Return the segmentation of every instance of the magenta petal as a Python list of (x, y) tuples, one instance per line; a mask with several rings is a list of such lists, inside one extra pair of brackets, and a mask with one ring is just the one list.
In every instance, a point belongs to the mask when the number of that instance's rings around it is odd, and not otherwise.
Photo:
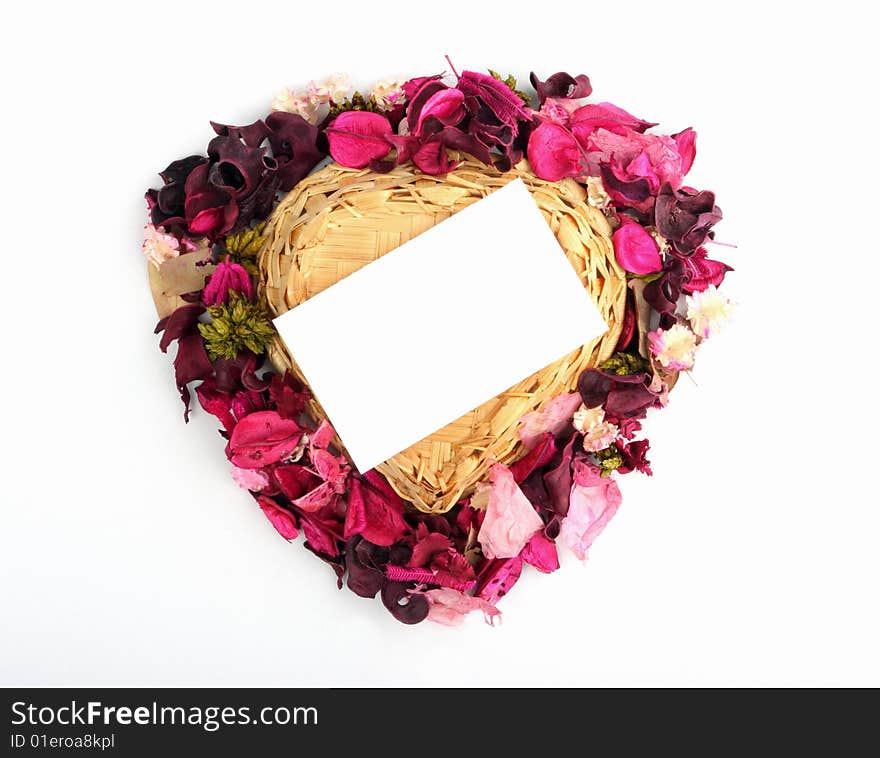
[(293, 502), (315, 488), (320, 484), (320, 479), (304, 466), (299, 464), (290, 464), (276, 467), (272, 473), (283, 494)]
[(305, 539), (315, 552), (333, 557), (339, 554), (338, 539), (329, 526), (315, 514), (301, 514), (300, 523)]
[(272, 499), (264, 496), (256, 496), (257, 503), (263, 511), (266, 516), (281, 536), (288, 541), (295, 539), (299, 533), (297, 526), (296, 519), (294, 515), (278, 506)]
[(528, 159), (532, 169), (539, 178), (549, 181), (557, 181), (563, 178), (578, 176), (583, 173), (581, 163), (581, 149), (572, 134), (558, 124), (542, 123), (530, 136), (527, 149)]
[(498, 600), (509, 592), (521, 575), (523, 564), (522, 558), (518, 556), (512, 558), (491, 560), (481, 573), (478, 581), (475, 596), (483, 599), (494, 605)]
[(603, 102), (602, 103), (585, 105), (575, 111), (571, 117), (572, 130), (578, 139), (585, 139), (593, 131), (599, 128), (603, 128), (623, 135), (628, 128), (643, 134), (650, 127), (656, 126), (656, 124), (638, 118), (611, 103)]
[(458, 161), (449, 161), (447, 157), (446, 147), (441, 141), (432, 140), (423, 144), (415, 153), (412, 157), (413, 163), (423, 172), (430, 175), (439, 175), (446, 174), (458, 165)]
[(403, 536), (407, 529), (403, 516), (403, 503), (395, 493), (393, 498), (360, 479), (352, 478), (348, 498), (348, 509), (346, 515), (344, 530), (344, 538), (349, 539), (355, 535), (360, 535), (369, 542), (381, 546), (390, 546)]
[(560, 565), (559, 563), (558, 554), (555, 542), (546, 537), (543, 532), (537, 532), (527, 544), (521, 554), (522, 559), (528, 564), (533, 566), (543, 573), (550, 573), (558, 569)]
[(623, 269), (631, 273), (641, 275), (653, 273), (661, 270), (663, 265), (658, 245), (654, 239), (641, 225), (622, 215), (622, 224), (614, 233), (612, 238), (616, 259)]
[(229, 292), (233, 291), (243, 295), (248, 299), (253, 299), (253, 284), (250, 276), (241, 265), (227, 261), (221, 261), (210, 277), (202, 293), (202, 302), (210, 306), (225, 304), (229, 298)]
[(241, 468), (262, 468), (268, 465), (282, 460), (293, 452), (301, 441), (302, 431), (295, 421), (283, 418), (275, 411), (260, 411), (246, 416), (237, 423), (231, 435), (228, 448), (229, 456), (233, 464)]
[(671, 136), (677, 146), (681, 159), (681, 175), (683, 176), (688, 173), (694, 161), (696, 153), (696, 132), (690, 127), (683, 131)]
[(435, 118), (444, 126), (457, 125), (465, 115), (464, 102), (464, 95), (459, 89), (449, 88), (437, 91), (426, 101), (419, 114), (418, 121), (413, 133), (417, 135), (421, 133), (422, 126), (426, 119)]
[(706, 258), (707, 252), (705, 248), (699, 247), (691, 257), (681, 259), (688, 276), (682, 281), (682, 289), (688, 293), (701, 292), (711, 285), (720, 286), (727, 272), (734, 270), (725, 263)]
[(366, 111), (348, 111), (339, 115), (326, 130), (331, 156), (342, 166), (354, 168), (363, 168), (369, 165), (371, 161), (384, 158), (391, 151), (391, 143), (385, 138), (392, 133), (392, 127), (387, 118), (379, 114)]

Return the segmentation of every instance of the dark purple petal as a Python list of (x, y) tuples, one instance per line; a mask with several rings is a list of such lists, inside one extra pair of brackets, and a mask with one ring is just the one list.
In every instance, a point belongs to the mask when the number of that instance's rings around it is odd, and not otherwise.
[(317, 145), (320, 133), (317, 127), (296, 114), (277, 111), (270, 114), (265, 121), (269, 131), (268, 137), (273, 155), (278, 164), (275, 174), (279, 182), (279, 189), (285, 192), (289, 191), (311, 171), (328, 153)]
[(612, 378), (596, 369), (590, 369), (585, 371), (580, 375), (577, 386), (577, 389), (581, 396), (584, 403), (587, 408), (595, 408), (601, 406), (605, 401), (612, 386)]
[(625, 474), (635, 470), (648, 475), (652, 475), (650, 464), (646, 457), (650, 445), (648, 440), (644, 439), (643, 440), (633, 441), (625, 444), (617, 443), (617, 446), (623, 460), (623, 464), (617, 469), (618, 473)]
[(236, 137), (228, 136), (217, 136), (208, 144), (208, 154), (211, 164), (207, 180), (212, 184), (227, 190), (238, 200), (246, 198), (256, 190), (261, 181), (266, 167), (263, 160), (266, 152), (264, 147), (250, 147)]
[(396, 619), (405, 624), (415, 624), (424, 620), (428, 616), (429, 605), (426, 599), (421, 594), (410, 594), (411, 584), (388, 581), (383, 588), (381, 595), (383, 604)]
[(201, 334), (196, 333), (183, 336), (178, 341), (177, 353), (174, 360), (175, 376), (176, 384), (185, 407), (184, 417), (187, 422), (189, 415), (190, 394), (187, 386), (190, 382), (207, 377), (212, 373), (213, 367), (208, 357)]
[(249, 125), (243, 126), (236, 126), (220, 124), (215, 122), (210, 122), (211, 126), (217, 135), (223, 137), (231, 137), (237, 140), (242, 140), (247, 147), (259, 147), (268, 136), (270, 131), (264, 121), (258, 120)]
[(369, 556), (369, 550), (360, 549), (370, 544), (358, 536), (346, 542), (346, 565), (348, 570), (347, 585), (351, 591), (362, 597), (373, 598), (385, 585), (388, 581), (383, 571), (372, 565)]
[(205, 308), (199, 304), (180, 306), (168, 316), (158, 322), (154, 333), (164, 332), (159, 345), (162, 352), (166, 352), (172, 341), (179, 339), (186, 334), (195, 332), (199, 317), (205, 312)]
[(201, 164), (192, 171), (187, 179), (186, 186), (185, 216), (189, 231), (195, 235), (206, 236), (213, 240), (231, 230), (238, 217), (238, 207), (230, 190), (210, 184), (207, 179), (211, 167), (207, 164)]
[(684, 256), (690, 255), (708, 239), (712, 226), (722, 219), (722, 213), (715, 203), (715, 195), (710, 191), (698, 192), (684, 188), (675, 190), (667, 183), (662, 186), (655, 203), (655, 221), (658, 232), (672, 243), (677, 253)]
[(561, 458), (556, 466), (545, 473), (543, 477), (544, 484), (549, 497), (549, 506), (556, 515), (563, 517), (568, 513), (572, 483), (572, 475), (571, 471), (575, 440), (580, 438), (575, 433), (563, 449)]
[(500, 123), (513, 127), (517, 121), (530, 119), (531, 115), (521, 99), (504, 82), (500, 81), (489, 75), (471, 71), (463, 71), (458, 80), (457, 87), (465, 96), (474, 98), (489, 110)]
[(574, 77), (564, 72), (559, 72), (552, 75), (545, 81), (541, 81), (534, 72), (530, 73), (530, 81), (536, 92), (541, 105), (548, 97), (578, 99), (588, 97), (592, 91), (592, 87), (589, 78), (582, 74)]

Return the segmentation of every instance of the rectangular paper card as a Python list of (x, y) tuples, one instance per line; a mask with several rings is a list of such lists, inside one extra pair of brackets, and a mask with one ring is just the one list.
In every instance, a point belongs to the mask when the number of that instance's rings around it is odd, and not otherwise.
[(360, 472), (365, 472), (596, 337), (608, 328), (523, 182), (518, 179), (431, 228), (274, 320), (275, 326)]

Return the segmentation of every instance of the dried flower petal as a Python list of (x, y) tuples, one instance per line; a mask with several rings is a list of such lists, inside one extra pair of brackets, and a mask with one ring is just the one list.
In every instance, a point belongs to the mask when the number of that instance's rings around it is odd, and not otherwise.
[(537, 532), (530, 540), (522, 551), (521, 556), (526, 563), (533, 566), (543, 573), (550, 573), (560, 568), (558, 552), (554, 541), (547, 538), (542, 532)]
[(270, 410), (253, 413), (240, 420), (231, 434), (227, 452), (232, 463), (240, 468), (259, 469), (282, 460), (292, 453), (299, 444), (302, 437), (302, 430), (295, 421), (284, 419), (275, 411)]
[(582, 149), (572, 134), (565, 128), (557, 124), (543, 122), (531, 133), (527, 147), (529, 164), (534, 172), (539, 178), (549, 181), (558, 181), (566, 177), (576, 177), (586, 173), (582, 161)]
[(288, 541), (295, 539), (299, 533), (295, 516), (288, 511), (280, 507), (273, 499), (260, 495), (256, 495), (256, 501), (266, 516), (281, 536)]
[(696, 292), (686, 298), (687, 310), (687, 317), (695, 334), (705, 339), (720, 331), (731, 318), (734, 306), (731, 300), (720, 293), (713, 284), (701, 292)]
[(363, 111), (347, 111), (340, 114), (326, 130), (330, 148), (330, 154), (340, 165), (353, 168), (363, 168), (369, 165), (371, 161), (383, 159), (391, 151), (391, 145), (386, 136), (392, 134), (392, 128), (388, 119), (381, 114)]
[(493, 486), (485, 516), (478, 538), (484, 553), (489, 558), (510, 558), (518, 555), (534, 533), (544, 527), (543, 523), (534, 508), (517, 485), (509, 469), (501, 464), (495, 464), (490, 471), (490, 480)]
[(420, 593), (429, 603), (428, 620), (445, 625), (452, 626), (460, 625), (471, 611), (482, 611), (486, 623), (492, 626), (496, 617), (500, 618), (501, 612), (492, 604), (478, 597), (473, 597), (453, 589), (444, 588), (430, 590)]
[(675, 371), (692, 369), (694, 362), (694, 355), (696, 347), (696, 336), (690, 329), (681, 324), (675, 324), (667, 330), (659, 329), (648, 333), (648, 339), (652, 353), (662, 367)]
[(574, 552), (579, 559), (584, 560), (587, 556), (588, 549), (616, 512), (622, 500), (621, 494), (616, 481), (610, 477), (602, 477), (599, 468), (583, 460), (576, 460), (573, 465), (573, 481), (569, 511), (561, 525), (559, 539)]
[(144, 226), (144, 238), (142, 250), (147, 259), (158, 269), (163, 263), (179, 256), (180, 252), (180, 243), (175, 236), (161, 231), (151, 223)]
[(642, 275), (658, 272), (662, 269), (663, 265), (658, 245), (655, 240), (644, 227), (626, 216), (621, 216), (621, 226), (613, 233), (612, 238), (616, 260), (623, 269), (633, 274)]

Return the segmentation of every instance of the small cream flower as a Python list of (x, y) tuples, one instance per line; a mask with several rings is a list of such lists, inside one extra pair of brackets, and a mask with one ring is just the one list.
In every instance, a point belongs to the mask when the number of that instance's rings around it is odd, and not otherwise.
[(687, 311), (687, 317), (694, 332), (702, 338), (708, 338), (712, 335), (718, 333), (731, 318), (734, 306), (732, 301), (720, 293), (714, 285), (710, 285), (707, 289), (701, 292), (696, 292), (686, 297)]
[(404, 83), (402, 80), (394, 79), (385, 79), (376, 83), (371, 91), (370, 96), (375, 102), (378, 108), (383, 111), (390, 110), (401, 101), (404, 95), (402, 87)]
[(573, 419), (573, 423), (576, 430), (582, 433), (586, 433), (590, 428), (604, 421), (604, 409), (600, 407), (589, 409), (583, 403), (578, 410), (574, 413)]
[(311, 101), (316, 105), (331, 102), (337, 104), (343, 103), (350, 90), (350, 86), (347, 75), (341, 74), (335, 74), (321, 81), (311, 81), (308, 86), (308, 95)]
[(611, 202), (611, 198), (606, 192), (601, 178), (597, 177), (589, 176), (586, 181), (587, 187), (588, 204), (599, 209), (603, 209), (609, 206)]
[(317, 115), (318, 105), (307, 95), (298, 95), (288, 88), (281, 90), (273, 101), (271, 107), (271, 111), (281, 111), (295, 114), (300, 116), (307, 121), (313, 124), (317, 122)]
[(606, 421), (604, 417), (604, 410), (600, 407), (589, 409), (583, 405), (574, 415), (573, 420), (574, 427), (584, 435), (583, 446), (587, 452), (595, 452), (607, 448), (616, 438), (619, 431), (616, 425)]
[(696, 344), (696, 335), (688, 328), (681, 324), (676, 324), (667, 330), (659, 329), (648, 333), (648, 339), (652, 353), (663, 367), (672, 370), (688, 370), (693, 367)]
[(161, 231), (151, 224), (147, 224), (144, 228), (144, 238), (142, 250), (149, 261), (158, 269), (163, 263), (179, 256), (179, 243), (176, 237)]

